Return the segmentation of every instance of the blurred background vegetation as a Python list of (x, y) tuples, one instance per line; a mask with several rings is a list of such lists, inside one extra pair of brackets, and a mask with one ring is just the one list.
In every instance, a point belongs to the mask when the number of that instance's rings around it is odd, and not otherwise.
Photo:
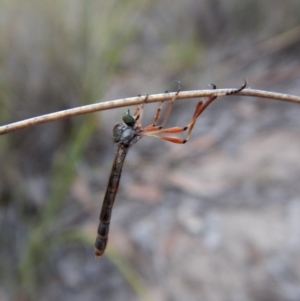
[[(102, 112), (43, 125), (2, 136), (0, 142), (0, 300), (282, 300), (300, 300), (300, 219), (299, 178), (300, 174), (299, 145), (300, 108), (295, 105), (264, 100), (231, 97), (217, 101), (198, 123), (188, 144), (180, 146), (145, 138), (131, 150), (126, 162), (113, 216), (108, 251), (99, 261), (94, 259), (93, 247), (100, 209), (115, 151), (110, 136), (113, 125), (120, 120), (122, 109)], [(205, 89), (211, 82), (220, 87), (239, 87), (247, 77), (250, 87), (299, 95), (300, 1), (216, 0), (126, 1), (66, 0), (41, 1), (1, 0), (0, 5), (0, 120), (2, 125), (34, 116), (106, 100), (176, 89), (175, 80), (181, 80), (184, 89)], [(191, 118), (196, 102), (177, 102), (170, 120), (170, 125), (184, 125)], [(156, 107), (148, 105), (144, 122), (151, 123)]]

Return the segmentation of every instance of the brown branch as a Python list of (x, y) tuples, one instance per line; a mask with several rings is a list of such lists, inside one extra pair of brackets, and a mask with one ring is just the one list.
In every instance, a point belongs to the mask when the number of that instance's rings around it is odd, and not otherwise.
[[(8, 133), (33, 126), (66, 118), (90, 113), (105, 110), (121, 107), (126, 107), (143, 103), (145, 100), (145, 96), (138, 96), (136, 97), (126, 98), (78, 107), (76, 108), (60, 111), (53, 113), (35, 117), (21, 121), (1, 126), (0, 127), (0, 135)], [(237, 95), (257, 97), (291, 102), (300, 104), (300, 96), (271, 92), (260, 90), (255, 90), (247, 88), (233, 95)], [(177, 96), (176, 99), (183, 99), (207, 97), (214, 95), (219, 97), (229, 94), (232, 89), (212, 89), (208, 90), (181, 91)], [(171, 92), (173, 93), (168, 93), (148, 95), (146, 102), (151, 103), (170, 100), (174, 97), (177, 92)]]

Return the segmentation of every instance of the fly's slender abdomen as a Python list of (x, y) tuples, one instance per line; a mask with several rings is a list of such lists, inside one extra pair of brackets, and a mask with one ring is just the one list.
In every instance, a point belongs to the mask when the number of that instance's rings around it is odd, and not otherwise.
[(97, 232), (97, 237), (95, 243), (95, 255), (97, 258), (104, 254), (108, 239), (109, 227), (111, 216), (113, 206), (118, 189), (122, 170), (123, 165), (129, 148), (122, 145), (119, 145), (118, 148), (111, 172), (108, 185), (102, 206), (100, 216), (99, 218), (100, 220)]

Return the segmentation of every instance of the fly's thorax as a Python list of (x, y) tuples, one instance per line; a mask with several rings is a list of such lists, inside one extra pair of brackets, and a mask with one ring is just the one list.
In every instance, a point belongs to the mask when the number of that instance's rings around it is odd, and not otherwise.
[(137, 142), (140, 138), (140, 132), (136, 127), (135, 125), (131, 126), (124, 123), (119, 123), (117, 124), (116, 124), (113, 130), (113, 141), (118, 144), (121, 144), (125, 146), (130, 146)]

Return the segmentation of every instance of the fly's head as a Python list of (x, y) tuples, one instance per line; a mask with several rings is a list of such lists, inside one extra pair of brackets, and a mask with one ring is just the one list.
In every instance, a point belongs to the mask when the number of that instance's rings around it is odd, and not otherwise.
[(135, 116), (131, 115), (129, 109), (127, 112), (123, 113), (122, 118), (123, 122), (128, 126), (130, 127), (134, 127), (139, 117), (139, 115)]
[(129, 109), (127, 112), (122, 115), (123, 123), (120, 123), (116, 124), (113, 130), (113, 141), (118, 144), (121, 145), (128, 147), (132, 145), (137, 142), (140, 138), (140, 134), (141, 130), (137, 128), (137, 124), (136, 123), (139, 117), (139, 115), (135, 116), (130, 114), (130, 113)]

